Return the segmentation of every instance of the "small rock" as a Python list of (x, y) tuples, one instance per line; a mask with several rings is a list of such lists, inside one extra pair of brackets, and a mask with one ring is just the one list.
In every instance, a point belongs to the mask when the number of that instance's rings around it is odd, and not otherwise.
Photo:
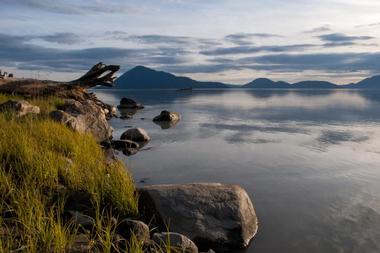
[(122, 140), (129, 140), (140, 143), (145, 143), (151, 140), (149, 136), (145, 130), (141, 128), (131, 128), (133, 129), (129, 129), (122, 134), (120, 138)]
[(133, 117), (137, 112), (138, 110), (137, 109), (123, 108), (119, 108), (120, 116), (121, 119), (129, 119), (133, 118)]
[(119, 224), (116, 229), (117, 233), (118, 233), (122, 236), (128, 240), (129, 240), (133, 233), (133, 235), (135, 235), (139, 242), (144, 242), (144, 243), (149, 241), (150, 239), (150, 230), (148, 226), (144, 222), (136, 220), (128, 219), (123, 219)]
[(52, 119), (63, 124), (68, 126), (69, 127), (73, 129), (75, 128), (76, 121), (75, 117), (71, 116), (71, 115), (61, 110), (55, 110), (57, 111), (52, 111), (49, 115)]
[(91, 228), (94, 226), (95, 222), (95, 220), (91, 217), (83, 214), (77, 211), (69, 211), (69, 213), (71, 216), (71, 217), (76, 224), (80, 225), (85, 228)]
[(91, 242), (88, 236), (84, 234), (78, 234), (80, 235), (76, 235), (73, 239), (73, 243), (68, 252), (71, 253), (86, 253), (91, 252)]
[(73, 190), (67, 193), (68, 195), (65, 204), (64, 210), (74, 210), (82, 212), (87, 212), (88, 210), (92, 210), (93, 207), (92, 198), (91, 194), (85, 191)]
[(117, 150), (134, 149), (139, 149), (140, 147), (140, 145), (136, 142), (129, 140), (112, 140), (111, 143), (112, 147)]
[(115, 149), (123, 152), (124, 155), (130, 156), (135, 154), (138, 153), (139, 149), (140, 149), (140, 145), (136, 142), (129, 140), (112, 140), (111, 142), (111, 146)]
[(153, 120), (154, 121), (161, 121), (176, 122), (180, 120), (180, 116), (179, 113), (175, 112), (170, 112), (165, 110), (161, 112), (160, 115), (156, 116)]
[(24, 115), (31, 114), (39, 114), (40, 112), (40, 108), (37, 106), (33, 105), (28, 102), (24, 100), (8, 100), (8, 101), (0, 105), (0, 111), (4, 111), (8, 110), (13, 111), (15, 112), (17, 117), (26, 116)]
[(145, 107), (142, 104), (138, 103), (132, 99), (128, 98), (122, 98), (120, 102), (120, 106), (119, 104), (118, 108), (138, 109), (142, 109)]
[(167, 232), (163, 232), (165, 233), (155, 233), (153, 236), (153, 241), (159, 245), (164, 246), (169, 242), (170, 244), (170, 248), (171, 252), (178, 253), (198, 253), (198, 249), (194, 242), (185, 236), (177, 233)]
[(180, 117), (179, 113), (176, 112), (162, 111), (160, 115), (156, 116), (153, 120), (154, 123), (158, 125), (163, 129), (168, 129), (174, 126), (180, 121)]

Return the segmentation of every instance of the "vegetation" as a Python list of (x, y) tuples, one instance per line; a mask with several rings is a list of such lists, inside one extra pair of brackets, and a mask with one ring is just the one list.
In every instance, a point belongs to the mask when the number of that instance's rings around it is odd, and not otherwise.
[[(92, 136), (75, 132), (62, 125), (51, 120), (47, 116), (62, 100), (55, 98), (42, 98), (29, 101), (41, 107), (41, 114), (37, 116), (26, 116), (18, 119), (10, 112), (0, 113), (0, 252), (10, 252), (14, 251), (29, 252), (68, 252), (72, 248), (79, 233), (84, 234), (83, 229), (67, 217), (67, 209), (81, 201), (80, 196), (87, 196), (89, 204), (82, 210), (85, 214), (94, 218), (94, 228), (86, 234), (96, 250), (100, 252), (142, 252), (140, 243), (133, 239), (123, 247), (118, 246), (115, 236), (115, 223), (111, 217), (132, 217), (137, 215), (137, 198), (132, 177), (121, 162), (107, 159), (104, 153)], [(12, 98), (17, 98), (7, 95), (0, 95), (0, 103)]]

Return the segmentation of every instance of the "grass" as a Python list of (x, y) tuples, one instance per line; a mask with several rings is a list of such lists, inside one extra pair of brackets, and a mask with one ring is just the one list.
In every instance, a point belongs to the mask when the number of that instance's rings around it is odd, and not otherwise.
[[(28, 100), (33, 104), (40, 106), (42, 115), (17, 118), (10, 113), (0, 113), (0, 252), (68, 252), (74, 243), (75, 236), (79, 233), (80, 227), (65, 218), (65, 209), (70, 206), (69, 199), (73, 194), (82, 193), (88, 195), (90, 206), (83, 212), (94, 217), (96, 221), (94, 228), (88, 235), (91, 241), (95, 242), (95, 248), (100, 252), (137, 252), (141, 252), (138, 241), (127, 244), (135, 247), (117, 248), (115, 241), (115, 225), (111, 218), (111, 213), (116, 217), (133, 217), (137, 215), (138, 206), (134, 183), (132, 177), (121, 162), (108, 160), (102, 150), (92, 136), (75, 132), (60, 124), (51, 120), (46, 116), (59, 104), (63, 102), (59, 99), (51, 97)], [(0, 94), (0, 103), (4, 102), (9, 99), (19, 99), (19, 97)]]

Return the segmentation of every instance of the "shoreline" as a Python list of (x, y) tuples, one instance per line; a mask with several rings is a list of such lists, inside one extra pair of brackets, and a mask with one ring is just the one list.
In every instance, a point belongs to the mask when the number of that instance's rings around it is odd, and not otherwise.
[[(143, 252), (160, 252), (168, 244), (160, 240), (169, 236), (173, 241), (171, 246), (180, 248), (189, 247), (190, 252), (198, 252), (198, 247), (203, 250), (218, 249), (218, 252), (225, 252), (228, 248), (233, 247), (243, 248), (248, 246), (249, 242), (257, 232), (257, 219), (252, 205), (244, 210), (242, 203), (250, 202), (248, 195), (244, 190), (237, 186), (219, 185), (216, 189), (214, 184), (209, 184), (205, 185), (199, 184), (192, 185), (189, 196), (181, 198), (182, 187), (190, 187), (190, 185), (172, 185), (174, 193), (170, 194), (160, 185), (149, 187), (158, 187), (151, 192), (144, 187), (124, 193), (130, 200), (126, 202), (118, 200), (121, 191), (126, 190), (121, 188), (114, 188), (126, 184), (116, 181), (123, 180), (124, 176), (113, 177), (113, 171), (108, 172), (107, 177), (111, 177), (115, 182), (108, 186), (117, 194), (105, 203), (98, 205), (97, 211), (102, 206), (112, 212), (117, 213), (116, 217), (107, 215), (102, 215), (99, 230), (103, 226), (111, 226), (118, 232), (113, 236), (124, 234), (122, 241), (127, 242), (134, 239)], [(20, 104), (26, 98), (30, 103), (26, 102), (26, 106), (36, 106), (32, 103), (41, 103), (41, 114), (37, 113), (30, 116), (31, 120), (44, 123), (49, 122), (55, 127), (64, 128), (64, 131), (69, 131), (73, 134), (82, 136), (87, 139), (90, 133), (99, 143), (103, 140), (107, 140), (112, 139), (111, 129), (107, 120), (115, 116), (115, 110), (113, 106), (104, 103), (91, 93), (87, 93), (84, 89), (74, 86), (51, 84), (47, 81), (29, 80), (25, 83), (18, 81), (12, 88), (12, 82), (5, 85), (0, 85), (0, 94), (12, 94), (10, 95), (4, 95), (3, 101), (7, 99), (13, 99)], [(234, 200), (229, 200), (225, 203), (235, 206), (235, 213), (232, 218), (231, 222), (235, 223), (239, 226), (243, 226), (243, 231), (248, 231), (239, 235), (239, 233), (234, 234), (235, 239), (229, 237), (231, 233), (228, 228), (223, 228), (225, 221), (222, 219), (231, 219), (219, 214), (221, 220), (217, 227), (226, 233), (228, 239), (224, 243), (216, 238), (211, 238), (200, 230), (197, 237), (205, 237), (200, 241), (196, 240), (196, 245), (186, 236), (190, 236), (199, 228), (190, 226), (181, 229), (172, 222), (170, 228), (171, 233), (166, 234), (165, 226), (161, 225), (159, 230), (150, 231), (148, 226), (144, 222), (149, 223), (152, 216), (146, 216), (146, 213), (140, 210), (148, 210), (145, 208), (155, 209), (153, 216), (160, 217), (161, 224), (165, 224), (171, 217), (166, 214), (169, 209), (160, 207), (164, 203), (172, 201), (173, 195), (176, 200), (176, 205), (171, 204), (173, 211), (177, 210), (176, 206), (180, 203), (184, 205), (193, 205), (195, 209), (202, 206), (197, 202), (193, 202), (194, 199), (203, 199), (210, 204), (204, 211), (201, 211), (202, 216), (194, 217), (194, 219), (201, 219), (206, 225), (211, 217), (209, 208), (213, 209), (213, 201), (226, 201), (226, 197), (231, 195), (234, 196)], [(67, 221), (74, 222), (80, 231), (89, 231), (94, 231), (87, 234), (81, 233), (75, 236), (75, 240), (67, 243), (72, 245), (69, 248), (84, 236), (88, 239), (78, 247), (88, 248), (96, 226), (92, 221), (96, 220), (96, 213), (88, 213), (88, 207), (83, 209), (76, 207), (76, 201), (69, 204), (70, 208), (65, 207), (62, 214), (66, 217)], [(140, 198), (138, 210), (136, 208), (136, 215), (125, 215), (131, 211), (124, 212), (125, 204), (132, 200), (134, 196), (141, 195), (142, 191), (150, 201), (144, 201)], [(87, 203), (91, 196), (91, 192), (88, 196), (74, 192), (73, 199), (80, 198), (82, 203)], [(59, 101), (55, 101), (48, 109), (44, 104), (50, 97), (57, 97)], [(144, 227), (142, 234), (144, 239), (132, 237), (132, 234), (139, 232), (137, 228)], [(186, 217), (189, 215), (180, 210), (176, 215), (178, 221), (183, 223), (182, 217)], [(73, 187), (69, 184), (60, 186), (60, 183), (52, 188), (60, 187), (65, 192)], [(107, 163), (114, 164), (120, 164), (120, 162), (112, 156), (112, 159), (107, 158), (108, 162), (105, 162), (106, 169)], [(242, 223), (239, 216), (241, 212), (245, 213), (247, 221)], [(17, 117), (12, 116), (11, 122), (19, 125)], [(130, 247), (128, 243), (122, 243), (120, 247)], [(7, 108), (19, 113), (17, 107), (13, 108)], [(161, 197), (154, 195), (157, 191), (161, 192)], [(75, 166), (75, 160), (70, 162), (70, 166)], [(133, 233), (125, 234), (127, 230), (133, 231)], [(119, 226), (123, 227), (123, 231), (119, 231)], [(102, 180), (100, 177), (99, 183), (103, 184)], [(132, 190), (136, 187), (133, 182)], [(212, 198), (201, 196), (215, 196)], [(101, 237), (96, 240), (102, 242)], [(28, 119), (29, 115), (22, 116)], [(182, 234), (177, 234), (174, 232), (182, 232)], [(23, 118), (21, 118), (21, 124), (23, 124)], [(80, 169), (78, 173), (84, 173)], [(135, 212), (132, 207), (131, 213)], [(101, 145), (97, 144), (99, 150)], [(48, 126), (46, 131), (50, 131)], [(30, 114), (28, 110), (26, 114)], [(142, 221), (137, 220), (143, 218)], [(15, 93), (20, 95), (15, 96)], [(83, 165), (87, 166), (85, 162)]]

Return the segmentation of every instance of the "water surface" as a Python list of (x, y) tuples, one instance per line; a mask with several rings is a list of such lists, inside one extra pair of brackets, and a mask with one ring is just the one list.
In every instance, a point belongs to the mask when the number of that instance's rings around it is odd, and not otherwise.
[[(137, 112), (131, 120), (112, 119), (111, 123), (115, 130), (114, 135), (117, 139), (128, 127), (142, 127), (150, 134), (152, 141), (138, 154), (130, 157), (120, 156), (129, 167), (139, 185), (170, 183), (218, 182), (242, 185), (248, 192), (252, 199), (259, 218), (259, 232), (246, 253), (287, 252), (291, 253), (334, 252), (357, 252), (374, 253), (380, 252), (380, 92), (374, 91), (369, 92), (344, 90), (336, 91), (253, 91), (245, 90), (176, 92), (172, 91), (113, 91), (96, 91), (102, 100), (116, 105), (123, 96), (137, 100), (145, 105), (147, 109)], [(176, 111), (182, 115), (181, 123), (169, 129), (163, 129), (150, 120), (164, 109)]]

